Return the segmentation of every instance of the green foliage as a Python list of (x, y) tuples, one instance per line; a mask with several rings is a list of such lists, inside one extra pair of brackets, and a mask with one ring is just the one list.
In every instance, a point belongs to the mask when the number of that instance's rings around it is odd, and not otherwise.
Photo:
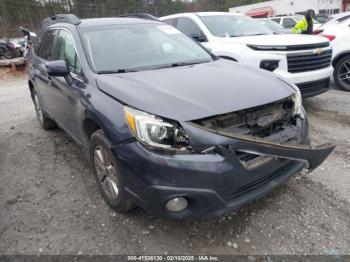
[(145, 12), (158, 16), (162, 16), (170, 14), (182, 12), (205, 11), (227, 11), (229, 7), (243, 5), (261, 1), (263, 0), (195, 0), (191, 1), (171, 0), (0, 0), (0, 38), (7, 37), (21, 36), (17, 29), (21, 25), (29, 28), (34, 31), (38, 31), (41, 25), (41, 21), (46, 17), (61, 13), (72, 13), (81, 18), (96, 17), (110, 17), (128, 13)]

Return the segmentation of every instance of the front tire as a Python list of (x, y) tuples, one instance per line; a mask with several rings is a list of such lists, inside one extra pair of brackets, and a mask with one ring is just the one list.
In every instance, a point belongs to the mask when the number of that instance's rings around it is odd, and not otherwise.
[(334, 79), (337, 85), (337, 86), (346, 91), (350, 91), (350, 55), (347, 55), (340, 59), (336, 64), (334, 68), (334, 74), (333, 72)]
[(127, 212), (133, 208), (133, 205), (126, 195), (126, 192), (124, 188), (124, 180), (117, 161), (114, 157), (108, 145), (109, 145), (108, 141), (102, 130), (97, 130), (92, 136), (90, 140), (89, 155), (91, 170), (95, 177), (99, 187), (100, 192), (107, 204), (113, 208), (116, 212), (121, 213)]
[(48, 130), (56, 128), (56, 123), (51, 119), (45, 116), (45, 113), (41, 107), (39, 99), (35, 90), (33, 88), (32, 97), (33, 101), (37, 117), (38, 120), (40, 125), (44, 130)]

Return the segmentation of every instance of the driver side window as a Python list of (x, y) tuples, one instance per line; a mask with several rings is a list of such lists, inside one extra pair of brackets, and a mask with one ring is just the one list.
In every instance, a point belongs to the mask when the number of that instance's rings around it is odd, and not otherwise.
[(67, 63), (71, 72), (78, 75), (82, 75), (82, 71), (81, 67), (76, 51), (73, 38), (71, 34), (68, 32), (64, 30), (60, 30), (55, 49), (55, 55), (54, 53), (55, 60), (65, 60)]

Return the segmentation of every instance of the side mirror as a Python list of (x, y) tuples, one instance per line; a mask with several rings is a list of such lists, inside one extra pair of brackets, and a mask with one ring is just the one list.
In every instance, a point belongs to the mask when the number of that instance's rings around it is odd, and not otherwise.
[(203, 35), (190, 35), (190, 37), (194, 40), (198, 42), (206, 42), (207, 40), (205, 36)]
[(50, 61), (45, 64), (46, 69), (49, 76), (58, 77), (64, 77), (70, 74), (70, 72), (67, 64), (66, 61), (62, 60), (57, 60), (53, 61)]

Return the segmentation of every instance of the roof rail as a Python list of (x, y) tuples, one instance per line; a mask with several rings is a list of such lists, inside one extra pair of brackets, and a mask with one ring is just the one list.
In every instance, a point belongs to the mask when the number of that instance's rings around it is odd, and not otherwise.
[(117, 17), (128, 18), (138, 18), (148, 20), (161, 21), (158, 18), (150, 14), (146, 13), (135, 13), (133, 14), (128, 14), (120, 15)]
[(45, 18), (42, 23), (42, 26), (43, 28), (49, 26), (53, 24), (60, 23), (67, 23), (75, 25), (77, 25), (81, 23), (80, 19), (76, 16), (72, 14), (57, 14), (57, 15)]

